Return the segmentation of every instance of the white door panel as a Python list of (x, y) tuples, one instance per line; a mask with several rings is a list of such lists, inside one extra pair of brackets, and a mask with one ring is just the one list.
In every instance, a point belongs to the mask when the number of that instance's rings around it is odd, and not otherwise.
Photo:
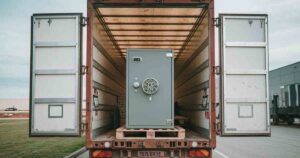
[(268, 85), (268, 41), (267, 26), (268, 24), (266, 15), (220, 15), (221, 25), (221, 42), (222, 86), (222, 133), (223, 135), (266, 134), (270, 132), (269, 118)]
[(35, 22), (34, 27), (37, 28), (33, 31), (35, 31), (34, 37), (36, 42), (68, 42), (72, 41), (73, 42), (77, 42), (73, 40), (75, 40), (77, 35), (76, 33), (78, 28), (77, 27), (79, 23), (80, 22), (75, 19), (79, 17), (71, 16), (62, 16), (60, 17), (56, 16), (55, 19), (52, 19), (53, 16), (48, 16), (49, 18), (45, 16), (41, 17), (41, 16), (35, 18)]
[(80, 135), (80, 125), (81, 119), (80, 115), (81, 109), (81, 76), (80, 72), (81, 62), (81, 14), (36, 14), (32, 16), (32, 39), (31, 62), (31, 76), (30, 107), (31, 111), (30, 126), (30, 136), (48, 136), (57, 135), (61, 136), (65, 135), (72, 136), (76, 136)]
[(39, 47), (35, 49), (36, 53), (36, 55), (35, 59), (36, 65), (35, 65), (37, 70), (42, 69), (53, 69), (67, 69), (74, 70), (76, 69), (75, 65), (76, 61), (76, 48), (74, 47)]
[(265, 103), (250, 103), (250, 102), (246, 104), (244, 103), (231, 103), (227, 102), (227, 106), (225, 107), (224, 112), (226, 114), (225, 121), (225, 126), (226, 124), (225, 131), (227, 133), (240, 133), (244, 132), (247, 133), (250, 131), (254, 132), (259, 133), (263, 132), (267, 130), (266, 127), (267, 122), (266, 121), (266, 115), (267, 111)]
[(76, 96), (76, 91), (75, 87), (76, 83), (76, 77), (75, 79), (74, 75), (36, 75), (35, 82), (35, 97), (38, 98), (75, 98)]
[[(34, 124), (36, 128), (34, 131), (39, 132), (45, 132), (49, 131), (56, 132), (73, 133), (78, 129), (74, 128), (77, 127), (75, 115), (73, 114), (77, 111), (74, 108), (75, 104), (69, 104), (66, 103), (62, 104), (50, 104), (50, 108), (48, 104), (36, 104), (34, 111), (35, 111), (34, 118), (40, 118), (38, 119), (34, 119)], [(59, 108), (55, 108), (55, 106), (58, 107), (63, 107), (62, 109), (62, 113), (60, 113), (60, 109)], [(54, 107), (56, 111), (52, 110), (52, 106)], [(39, 120), (47, 120), (46, 122)], [(61, 122), (69, 122), (65, 124)], [(63, 105), (64, 106), (59, 106), (59, 105)]]
[(225, 85), (227, 85), (224, 93), (225, 93), (226, 98), (242, 98), (246, 99), (251, 98), (266, 98), (266, 89), (265, 85), (266, 85), (265, 75), (227, 75)]
[(222, 24), (226, 25), (226, 30), (225, 34), (227, 43), (228, 42), (265, 42), (265, 20), (259, 17), (251, 17), (249, 18), (233, 16), (229, 16), (225, 17), (223, 16), (224, 23)]
[[(266, 67), (266, 63), (265, 48), (254, 47), (254, 48), (231, 47), (227, 47), (227, 52), (226, 57), (227, 65), (226, 65), (228, 69), (233, 70), (245, 69), (248, 70), (250, 69), (255, 70), (264, 70)], [(236, 60), (236, 58), (238, 59), (240, 60)]]

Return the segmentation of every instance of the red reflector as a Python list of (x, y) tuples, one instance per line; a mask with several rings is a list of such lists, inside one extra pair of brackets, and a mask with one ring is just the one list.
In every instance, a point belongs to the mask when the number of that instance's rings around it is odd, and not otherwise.
[(98, 151), (94, 151), (92, 154), (93, 158), (108, 158), (112, 157), (112, 152), (110, 151), (106, 151), (96, 150)]
[(189, 156), (192, 157), (208, 157), (209, 155), (209, 151), (202, 149), (200, 150), (190, 150), (189, 152)]
[(208, 119), (210, 118), (209, 113), (210, 112), (205, 112), (205, 118)]

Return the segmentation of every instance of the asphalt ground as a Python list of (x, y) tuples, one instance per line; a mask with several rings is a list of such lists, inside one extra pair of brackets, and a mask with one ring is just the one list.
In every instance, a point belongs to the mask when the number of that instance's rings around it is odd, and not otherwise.
[(271, 137), (217, 137), (217, 147), (213, 154), (213, 158), (300, 158), (300, 124), (291, 126), (280, 125), (282, 126), (271, 126)]

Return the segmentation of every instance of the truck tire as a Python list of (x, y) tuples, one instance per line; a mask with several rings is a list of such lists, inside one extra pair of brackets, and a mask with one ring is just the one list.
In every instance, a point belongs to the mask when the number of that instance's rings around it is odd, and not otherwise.
[(279, 117), (275, 115), (274, 117), (273, 115), (273, 124), (275, 125), (279, 125)]
[(294, 117), (288, 117), (287, 121), (288, 125), (293, 125), (294, 121)]

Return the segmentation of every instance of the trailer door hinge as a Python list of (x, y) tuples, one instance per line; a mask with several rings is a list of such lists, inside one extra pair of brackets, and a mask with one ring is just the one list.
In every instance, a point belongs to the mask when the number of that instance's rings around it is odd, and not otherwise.
[(214, 121), (213, 125), (213, 129), (211, 130), (216, 131), (217, 127), (217, 125)]
[(87, 130), (87, 123), (82, 122), (81, 125), (81, 133), (85, 133)]
[(213, 73), (217, 75), (220, 75), (221, 71), (221, 66), (213, 66)]
[(80, 74), (83, 75), (87, 74), (87, 73), (88, 69), (87, 71), (88, 67), (84, 65), (81, 66)]
[(81, 26), (83, 27), (87, 25), (87, 17), (81, 17)]
[(219, 27), (220, 25), (220, 18), (216, 17), (218, 18), (213, 18), (213, 26)]

